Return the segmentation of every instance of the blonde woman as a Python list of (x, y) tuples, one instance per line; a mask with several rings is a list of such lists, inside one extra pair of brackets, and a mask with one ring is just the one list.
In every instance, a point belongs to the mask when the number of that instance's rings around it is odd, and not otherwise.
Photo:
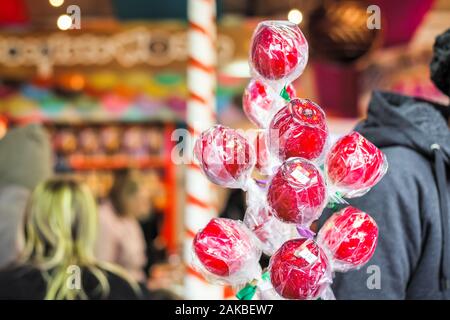
[(115, 265), (98, 261), (94, 256), (94, 251), (98, 220), (95, 200), (87, 187), (72, 180), (54, 179), (38, 185), (32, 195), (27, 210), (24, 227), (25, 237), (25, 247), (19, 260), (12, 266), (0, 272), (0, 299), (129, 299), (150, 298), (148, 291), (136, 282), (122, 269)]

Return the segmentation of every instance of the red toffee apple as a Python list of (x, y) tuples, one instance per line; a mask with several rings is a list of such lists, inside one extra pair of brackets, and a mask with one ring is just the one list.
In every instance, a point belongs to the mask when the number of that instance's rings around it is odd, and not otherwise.
[(282, 165), (272, 179), (268, 188), (268, 195), (267, 197), (269, 205), (272, 209), (275, 216), (284, 222), (295, 223), (307, 227), (320, 216), (326, 201), (326, 187), (324, 179), (318, 169), (310, 162), (301, 158), (291, 158)]
[(278, 294), (287, 299), (305, 300), (318, 298), (331, 281), (331, 272), (328, 259), (324, 251), (311, 239), (296, 239), (285, 242), (277, 252), (271, 257), (269, 266), (271, 283)]
[(300, 75), (306, 64), (308, 52), (308, 47), (306, 39), (297, 25), (288, 22), (280, 21), (268, 21), (260, 24), (253, 35), (251, 49), (251, 62), (255, 71), (264, 78), (270, 80), (277, 80), (285, 78), (297, 72), (296, 77)]
[(216, 125), (202, 133), (196, 142), (194, 150), (196, 157), (200, 162), (200, 165), (207, 177), (216, 184), (228, 187), (241, 187), (245, 180), (251, 172), (256, 160), (254, 152), (247, 139), (237, 131), (221, 125)]
[(357, 268), (362, 266), (370, 260), (375, 250), (378, 237), (378, 228), (376, 222), (368, 214), (353, 207), (349, 206), (332, 215), (325, 223), (319, 232), (317, 241), (329, 250), (333, 257), (334, 265), (334, 269), (338, 271), (345, 271)]
[(310, 100), (304, 99), (293, 99), (274, 116), (270, 124), (268, 141), (270, 152), (278, 157), (282, 161), (292, 157), (301, 157), (310, 160), (316, 159), (321, 155), (328, 138), (328, 130), (326, 122), (325, 114), (319, 106)]
[(328, 154), (326, 161), (326, 167), (327, 179), (340, 191), (347, 197), (358, 196), (364, 193), (370, 188), (374, 186), (384, 175), (387, 169), (387, 161), (384, 154), (378, 148), (357, 132), (353, 132), (340, 138), (333, 146)]
[(242, 266), (247, 265), (249, 259), (255, 259), (252, 253), (255, 249), (250, 235), (243, 224), (235, 220), (220, 218), (213, 218), (201, 231), (196, 234), (193, 243), (194, 252), (202, 266), (211, 273), (217, 276), (226, 277), (231, 276), (240, 271)]
[[(261, 128), (265, 127), (269, 119), (270, 113), (274, 103), (274, 95), (279, 95), (279, 93), (275, 92), (260, 81), (256, 80), (251, 80), (244, 92), (243, 97), (243, 109), (249, 120), (257, 126)], [(296, 96), (296, 92), (294, 87), (290, 84), (286, 86), (286, 90), (290, 97), (292, 98)]]

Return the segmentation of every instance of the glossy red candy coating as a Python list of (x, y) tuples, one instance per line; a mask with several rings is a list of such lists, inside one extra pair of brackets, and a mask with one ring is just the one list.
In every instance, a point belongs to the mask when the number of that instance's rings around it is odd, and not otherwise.
[(240, 183), (244, 180), (246, 176), (250, 174), (256, 160), (254, 152), (246, 137), (234, 130), (221, 125), (216, 125), (201, 134), (197, 140), (195, 146), (194, 151), (196, 158), (200, 161), (200, 165), (206, 176), (213, 182), (217, 184), (229, 187), (241, 187)]
[(308, 161), (300, 158), (291, 158), (284, 163), (278, 170), (269, 184), (267, 197), (269, 205), (272, 209), (275, 216), (285, 222), (300, 224), (304, 226), (308, 226), (320, 216), (326, 201), (326, 188), (325, 181), (322, 175), (315, 165)]
[(339, 189), (347, 190), (355, 191), (362, 190), (372, 187), (383, 177), (387, 169), (387, 162), (383, 153), (367, 139), (357, 132), (353, 132), (340, 138), (333, 146), (327, 156), (326, 163), (327, 177), (331, 183)]
[(318, 236), (318, 242), (326, 246), (333, 256), (333, 260), (338, 261), (337, 270), (344, 271), (360, 267), (370, 260), (375, 250), (378, 237), (378, 228), (376, 222), (368, 214), (353, 207), (349, 206), (334, 214), (328, 219), (320, 230)]
[(243, 225), (234, 220), (219, 218), (214, 218), (199, 232), (196, 235), (193, 242), (193, 249), (198, 259), (206, 270), (215, 275), (223, 277), (232, 275), (241, 270), (240, 269), (252, 255), (253, 245), (251, 239), (244, 229)]
[(272, 154), (277, 155), (281, 161), (285, 160), (291, 157), (301, 157), (310, 160), (317, 159), (322, 153), (328, 138), (328, 130), (326, 122), (325, 114), (319, 106), (310, 100), (304, 99), (293, 99), (275, 115), (271, 121), (269, 128), (269, 149)]
[(253, 67), (258, 74), (264, 78), (270, 80), (278, 80), (287, 77), (298, 68), (302, 69), (298, 75), (300, 74), (306, 64), (307, 56), (307, 42), (299, 28), (294, 23), (270, 21), (260, 24), (253, 36), (250, 56)]
[(277, 252), (271, 257), (269, 266), (271, 282), (275, 290), (284, 298), (301, 300), (312, 299), (316, 299), (330, 282), (330, 267), (328, 259), (324, 251), (311, 239), (295, 239), (285, 242)]

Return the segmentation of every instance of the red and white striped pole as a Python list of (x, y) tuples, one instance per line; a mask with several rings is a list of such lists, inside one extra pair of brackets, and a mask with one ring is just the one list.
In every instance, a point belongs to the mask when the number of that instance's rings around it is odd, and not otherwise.
[[(188, 51), (189, 57), (187, 73), (188, 98), (187, 107), (187, 123), (192, 139), (191, 148), (193, 148), (195, 138), (203, 131), (207, 129), (215, 123), (216, 113), (216, 101), (215, 97), (216, 87), (216, 0), (188, 0), (188, 19), (189, 23), (188, 42)], [(191, 267), (191, 251), (192, 241), (196, 232), (207, 224), (209, 220), (217, 215), (215, 207), (214, 189), (210, 182), (202, 173), (199, 166), (191, 160), (186, 172), (186, 197), (185, 222), (186, 232), (184, 244), (184, 252), (187, 269), (185, 280), (185, 299), (223, 299), (223, 287), (209, 284), (204, 278)], [(190, 156), (194, 155), (190, 149), (189, 152)]]

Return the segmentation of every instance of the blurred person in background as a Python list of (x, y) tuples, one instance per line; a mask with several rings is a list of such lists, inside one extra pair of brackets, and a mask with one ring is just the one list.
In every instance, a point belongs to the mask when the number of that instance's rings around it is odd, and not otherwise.
[(42, 183), (34, 190), (27, 208), (24, 226), (25, 246), (19, 258), (15, 263), (0, 273), (0, 299), (63, 299), (67, 300), (78, 299), (128, 299), (151, 298), (149, 292), (141, 286), (120, 267), (97, 260), (94, 255), (98, 219), (96, 202), (88, 187), (73, 180), (65, 179), (54, 179)]
[(151, 204), (151, 208), (149, 214), (139, 221), (144, 235), (146, 246), (146, 257), (147, 259), (145, 269), (146, 274), (151, 273), (151, 269), (153, 265), (167, 262), (167, 250), (165, 240), (161, 235), (164, 222), (167, 199), (166, 188), (157, 171), (151, 170), (145, 174), (144, 182), (140, 185), (147, 190), (149, 194)]
[(23, 239), (20, 229), (24, 216), (26, 204), (29, 198), (31, 192), (38, 183), (46, 179), (52, 174), (51, 159), (51, 149), (48, 135), (42, 127), (36, 124), (31, 124), (26, 126), (11, 128), (3, 138), (0, 138), (0, 268), (7, 266), (15, 260), (23, 245)]
[(149, 193), (151, 201), (151, 209), (149, 214), (140, 221), (141, 227), (143, 231), (146, 244), (146, 250), (147, 262), (145, 266), (145, 272), (148, 276), (147, 286), (156, 294), (160, 294), (163, 296), (168, 296), (178, 300), (179, 290), (182, 286), (185, 273), (185, 269), (180, 257), (177, 253), (173, 253), (169, 254), (165, 237), (163, 235), (163, 231), (168, 201), (167, 188), (160, 174), (157, 170), (151, 170), (144, 173), (144, 180), (141, 186), (146, 189)]
[(99, 235), (96, 247), (96, 255), (99, 260), (117, 264), (121, 266), (129, 272), (136, 281), (146, 281), (145, 265), (147, 264), (145, 239), (138, 220), (145, 217), (149, 214), (151, 206), (149, 192), (143, 186), (142, 178), (137, 170), (118, 170), (114, 176), (114, 182), (108, 198), (101, 203), (99, 213), (100, 222), (99, 227)]
[[(367, 119), (360, 123), (356, 129), (384, 152), (388, 160), (389, 168), (385, 177), (368, 193), (362, 197), (349, 200), (350, 204), (370, 214), (378, 224), (379, 230), (378, 244), (372, 259), (360, 270), (336, 274), (332, 287), (337, 299), (450, 299), (450, 128), (450, 107), (419, 99), (386, 92), (374, 92), (369, 107)], [(434, 47), (434, 54), (431, 66), (431, 77), (436, 86), (446, 95), (450, 97), (450, 29), (437, 38)], [(329, 216), (325, 213), (321, 219), (321, 224)], [(368, 270), (368, 266), (375, 266), (372, 271)]]

